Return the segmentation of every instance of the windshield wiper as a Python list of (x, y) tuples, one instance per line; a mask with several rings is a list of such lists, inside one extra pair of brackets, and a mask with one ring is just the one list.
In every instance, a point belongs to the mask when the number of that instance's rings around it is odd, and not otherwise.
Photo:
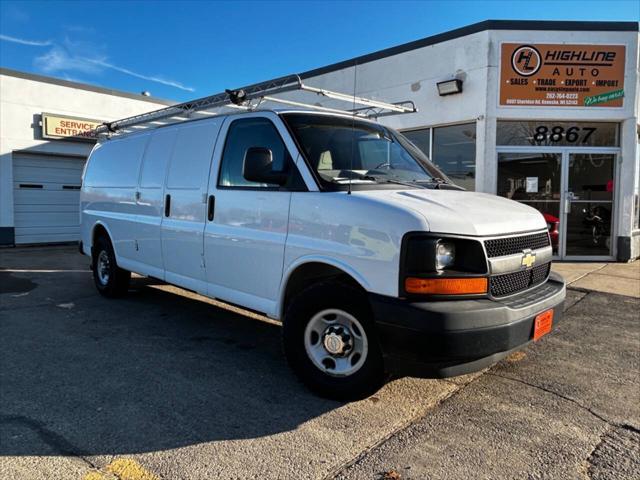
[(370, 180), (374, 181), (378, 184), (394, 184), (406, 186), (410, 187), (427, 188), (423, 185), (421, 185), (415, 181), (404, 181), (393, 179), (375, 177), (370, 175), (365, 175), (360, 178), (366, 180)]
[(437, 177), (433, 177), (433, 178), (427, 181), (420, 181), (420, 183), (424, 183), (430, 185), (435, 189), (440, 189), (444, 187), (446, 189), (460, 190), (464, 190), (463, 188), (456, 185), (452, 183), (448, 182), (441, 178)]

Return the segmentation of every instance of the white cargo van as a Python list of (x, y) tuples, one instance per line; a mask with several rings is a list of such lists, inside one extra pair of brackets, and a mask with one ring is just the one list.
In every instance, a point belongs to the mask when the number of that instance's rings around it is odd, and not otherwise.
[(306, 385), (323, 396), (341, 399), (361, 398), (379, 389), (387, 373), (448, 377), (480, 369), (549, 332), (562, 317), (565, 288), (563, 279), (551, 272), (552, 249), (544, 217), (531, 207), (493, 195), (464, 191), (451, 183), (418, 149), (397, 132), (373, 122), (349, 116), (305, 111), (261, 111), (208, 117), (105, 140), (95, 147), (85, 169), (81, 194), (81, 252), (91, 257), (96, 288), (108, 298), (126, 293), (131, 271), (154, 278), (282, 320), (285, 354), (293, 370)]

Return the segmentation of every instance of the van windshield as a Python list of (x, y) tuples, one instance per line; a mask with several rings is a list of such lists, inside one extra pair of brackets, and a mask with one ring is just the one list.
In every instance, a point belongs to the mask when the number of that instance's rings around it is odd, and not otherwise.
[(359, 186), (390, 184), (399, 184), (419, 188), (427, 188), (449, 183), (447, 177), (435, 167), (421, 151), (399, 133), (380, 125), (346, 117), (299, 113), (287, 113), (282, 115), (298, 143), (309, 165), (324, 186), (333, 189), (348, 185)]

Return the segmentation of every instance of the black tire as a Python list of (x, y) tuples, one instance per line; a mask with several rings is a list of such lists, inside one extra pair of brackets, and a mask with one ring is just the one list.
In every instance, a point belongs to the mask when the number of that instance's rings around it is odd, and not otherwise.
[[(118, 267), (115, 254), (111, 243), (108, 237), (100, 236), (97, 239), (93, 248), (92, 263), (92, 267), (94, 282), (100, 294), (109, 298), (115, 298), (120, 297), (127, 293), (131, 276), (131, 272)], [(108, 266), (106, 270), (108, 277), (107, 279), (104, 274), (101, 275), (99, 271), (101, 255), (105, 255), (108, 260)]]
[[(359, 400), (376, 392), (383, 384), (385, 379), (383, 358), (372, 319), (370, 307), (364, 293), (350, 286), (335, 281), (311, 286), (293, 298), (287, 309), (283, 324), (283, 346), (288, 363), (300, 380), (311, 390), (322, 397), (343, 401)], [(344, 311), (356, 318), (364, 330), (368, 345), (368, 350), (359, 369), (347, 376), (333, 376), (320, 369), (309, 356), (305, 347), (305, 333), (307, 326), (318, 313), (329, 309), (336, 309)]]

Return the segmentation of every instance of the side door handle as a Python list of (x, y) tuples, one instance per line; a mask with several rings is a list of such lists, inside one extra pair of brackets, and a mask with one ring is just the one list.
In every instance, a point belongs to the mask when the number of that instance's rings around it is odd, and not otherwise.
[(213, 195), (209, 195), (208, 199), (208, 203), (207, 214), (208, 221), (213, 221), (214, 217), (215, 205), (215, 196)]
[(165, 217), (169, 217), (170, 216), (171, 202), (171, 196), (170, 194), (166, 194), (165, 198), (164, 213)]

